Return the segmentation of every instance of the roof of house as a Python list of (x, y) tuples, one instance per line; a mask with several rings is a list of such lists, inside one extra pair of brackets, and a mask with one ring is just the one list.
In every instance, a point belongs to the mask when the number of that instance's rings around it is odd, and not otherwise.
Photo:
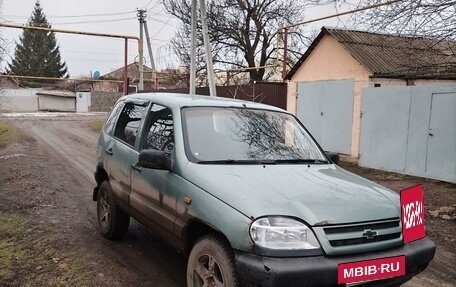
[[(124, 67), (122, 67), (109, 73), (105, 74), (100, 77), (100, 79), (111, 80), (123, 80)], [(139, 78), (139, 67), (136, 63), (132, 63), (127, 66), (128, 78), (133, 79), (135, 78)], [(144, 75), (145, 79), (147, 78), (151, 78), (152, 76), (152, 69), (144, 65), (142, 69), (146, 72)]]
[(362, 65), (368, 69), (372, 73), (374, 77), (397, 78), (414, 79), (456, 79), (456, 41), (445, 41), (427, 38), (417, 37), (409, 37), (366, 32), (362, 31), (323, 27), (321, 31), (300, 59), (287, 75), (286, 79), (291, 79), (318, 44), (324, 36), (329, 35), (336, 40)]

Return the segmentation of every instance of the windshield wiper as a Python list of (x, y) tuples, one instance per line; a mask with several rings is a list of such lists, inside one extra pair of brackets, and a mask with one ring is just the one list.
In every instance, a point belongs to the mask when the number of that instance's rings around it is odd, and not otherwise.
[(279, 162), (275, 160), (241, 160), (227, 159), (225, 160), (215, 160), (199, 161), (196, 163), (203, 164), (276, 164)]
[(316, 159), (286, 159), (284, 160), (277, 160), (278, 163), (293, 163), (300, 164), (298, 163), (309, 164), (329, 164), (330, 162), (326, 160)]

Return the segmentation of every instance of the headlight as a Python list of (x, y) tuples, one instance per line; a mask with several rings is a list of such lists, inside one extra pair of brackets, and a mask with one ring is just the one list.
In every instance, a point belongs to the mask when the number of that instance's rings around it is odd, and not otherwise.
[(273, 216), (269, 217), (265, 217), (255, 220), (250, 227), (250, 234), (251, 238), (256, 245), (269, 249), (282, 250), (311, 250), (320, 249), (320, 245), (311, 229), (304, 224), (296, 220), (286, 217)]

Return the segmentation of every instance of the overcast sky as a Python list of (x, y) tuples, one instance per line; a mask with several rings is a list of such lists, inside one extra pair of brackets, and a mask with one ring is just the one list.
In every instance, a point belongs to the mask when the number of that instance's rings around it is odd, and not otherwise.
[[(136, 15), (136, 8), (147, 9), (147, 21), (155, 60), (159, 68), (176, 67), (176, 60), (170, 57), (167, 45), (169, 40), (174, 34), (175, 29), (178, 25), (178, 20), (167, 14), (160, 0), (134, 0), (124, 1), (102, 0), (83, 0), (73, 1), (51, 0), (40, 0), (41, 7), (52, 27), (60, 29), (95, 32), (124, 35), (139, 36), (139, 25)], [(67, 63), (71, 77), (89, 74), (98, 70), (103, 74), (123, 66), (124, 40), (119, 39), (92, 37), (57, 33), (56, 37), (59, 44), (62, 57)], [(4, 0), (0, 10), (0, 21), (4, 23), (25, 24), (32, 13), (36, 0)], [(21, 29), (1, 28), (1, 35), (7, 42), (7, 53), (4, 58), (8, 63), (14, 54), (15, 42), (22, 33)], [(138, 53), (137, 42), (129, 40), (129, 62), (133, 62)], [(4, 61), (2, 67), (6, 66)]]
[[(147, 9), (147, 21), (156, 65), (158, 69), (171, 68), (177, 68), (179, 64), (169, 49), (168, 43), (179, 24), (177, 19), (167, 14), (162, 4), (162, 0), (130, 0), (126, 1), (108, 0), (83, 0), (73, 1), (51, 0), (40, 0), (43, 11), (53, 28), (135, 36), (139, 36), (139, 25), (136, 15), (136, 8)], [(98, 71), (103, 74), (123, 66), (123, 56), (124, 40), (118, 39), (74, 35), (57, 33), (56, 36), (62, 57), (67, 63), (71, 77), (88, 76), (92, 72)], [(32, 13), (36, 0), (4, 0), (0, 9), (0, 21), (4, 23), (25, 24)], [(23, 30), (8, 28), (0, 28), (1, 35), (6, 41), (6, 50), (5, 61), (1, 64), (3, 71), (6, 63), (10, 61), (14, 53), (15, 43)], [(313, 9), (306, 11), (307, 19), (335, 13), (334, 7), (327, 7), (323, 9)], [(130, 41), (128, 52), (129, 62), (133, 62), (138, 53), (137, 41)], [(317, 23), (318, 28), (324, 25), (337, 25), (336, 20)], [(146, 66), (149, 62), (148, 56), (146, 57)], [(145, 57), (148, 51), (144, 46)]]

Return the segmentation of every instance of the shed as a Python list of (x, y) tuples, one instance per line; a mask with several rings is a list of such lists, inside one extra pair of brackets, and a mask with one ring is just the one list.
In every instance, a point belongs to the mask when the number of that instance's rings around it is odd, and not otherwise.
[(440, 41), (433, 39), (401, 36), (366, 32), (362, 31), (322, 27), (321, 31), (286, 77), (288, 81), (288, 110), (295, 113), (306, 125), (326, 149), (330, 149), (355, 158), (359, 156), (361, 107), (363, 90), (367, 88), (380, 87), (403, 86), (456, 85), (456, 42)]
[(358, 161), (361, 166), (456, 182), (456, 77), (456, 42), (425, 38), (409, 37), (323, 27), (319, 34), (287, 76), (288, 84), (288, 110), (295, 113), (317, 139), (324, 149), (338, 152)]
[(56, 90), (50, 91), (41, 90), (36, 93), (38, 97), (38, 107), (39, 111), (48, 111), (71, 112), (76, 112), (76, 97), (75, 93), (67, 91), (60, 91)]

